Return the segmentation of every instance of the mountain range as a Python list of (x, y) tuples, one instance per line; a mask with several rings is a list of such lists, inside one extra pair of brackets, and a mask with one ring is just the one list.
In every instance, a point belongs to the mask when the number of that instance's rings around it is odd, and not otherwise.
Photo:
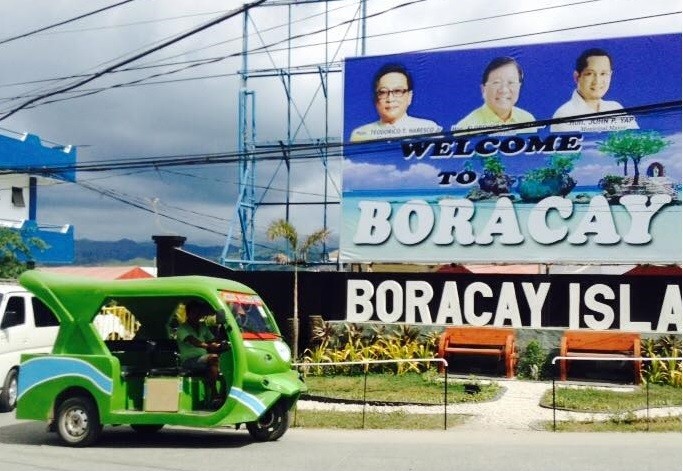
[[(97, 241), (86, 239), (76, 239), (74, 252), (74, 265), (94, 265), (119, 264), (135, 260), (135, 264), (141, 265), (146, 261), (153, 266), (156, 253), (156, 244), (152, 242), (138, 242), (128, 239), (123, 239), (116, 241)], [(222, 252), (223, 246), (202, 246), (190, 244), (185, 244), (182, 249), (211, 260), (217, 260)]]

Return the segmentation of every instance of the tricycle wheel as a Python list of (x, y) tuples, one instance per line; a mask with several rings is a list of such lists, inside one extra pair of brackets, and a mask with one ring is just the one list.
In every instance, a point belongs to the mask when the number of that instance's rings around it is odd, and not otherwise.
[(131, 428), (137, 432), (143, 434), (150, 434), (155, 433), (159, 431), (163, 428), (164, 424), (130, 424)]
[(102, 429), (102, 425), (99, 420), (99, 414), (96, 406), (92, 399), (81, 396), (78, 396), (67, 399), (61, 403), (58, 409), (57, 416), (57, 430), (60, 437), (67, 445), (75, 447), (84, 447), (93, 444), (99, 437)]
[(258, 421), (246, 423), (246, 426), (252, 438), (258, 441), (273, 441), (279, 439), (286, 431), (289, 425), (289, 412), (283, 401), (280, 401), (262, 415)]

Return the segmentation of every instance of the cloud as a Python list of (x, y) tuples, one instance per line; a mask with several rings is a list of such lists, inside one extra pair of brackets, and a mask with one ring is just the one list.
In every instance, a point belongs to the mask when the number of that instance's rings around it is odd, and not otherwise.
[(375, 189), (395, 188), (395, 182), (400, 181), (405, 188), (418, 188), (428, 186), (433, 187), (439, 173), (439, 169), (431, 165), (423, 163), (412, 164), (405, 170), (398, 169), (395, 165), (382, 165), (366, 163), (358, 163), (345, 160), (344, 165), (344, 182), (345, 188), (358, 189), (364, 189), (368, 188)]
[[(125, 158), (237, 151), (240, 89), (245, 86), (236, 73), (244, 67), (240, 56), (153, 80), (177, 82), (117, 88), (93, 95), (23, 110), (0, 123), (1, 128), (32, 133), (56, 143), (78, 145), (78, 162)], [(189, 243), (222, 244), (233, 222), (239, 182), (237, 165), (187, 167), (139, 173), (78, 174), (78, 179), (118, 192), (153, 212), (133, 207), (72, 184), (39, 187), (38, 221), (52, 224), (74, 224), (77, 239), (114, 240), (125, 238), (143, 241), (162, 230), (187, 236)], [(249, 54), (248, 69), (268, 69), (269, 77), (251, 77), (246, 85), (249, 100), (246, 135), (274, 147), (289, 138), (296, 143), (338, 139), (342, 125), (342, 74), (334, 72), (326, 77), (309, 64), (331, 63), (360, 54), (359, 40), (305, 48), (300, 46), (326, 40), (323, 34), (291, 40), (291, 55), (287, 49), (287, 6), (258, 9), (252, 12), (248, 48), (279, 42), (272, 50)], [(212, 0), (197, 0), (190, 2), (165, 2), (162, 9), (154, 2), (134, 2), (53, 31), (0, 46), (0, 60), (5, 65), (0, 85), (0, 112), (23, 102), (7, 98), (43, 92), (75, 80), (7, 86), (7, 84), (92, 72), (208, 20), (243, 3)], [(523, 7), (504, 0), (459, 2), (457, 9), (448, 2), (429, 0), (368, 19), (367, 54), (386, 54), (524, 34), (538, 30), (614, 20), (615, 10), (625, 17), (659, 13), (680, 5), (672, 0), (661, 2), (629, 2), (627, 7), (613, 0), (522, 15), (509, 15)], [(340, 159), (322, 159), (293, 163), (289, 181), (290, 201), (310, 204), (289, 206), (291, 218), (305, 234), (323, 225), (322, 205), (325, 179), (324, 166), (328, 168), (328, 199), (338, 199), (341, 184)], [(9, 37), (101, 7), (107, 4), (90, 0), (52, 1), (0, 2), (0, 16), (3, 20), (2, 37)], [(239, 54), (242, 48), (242, 17), (238, 17), (130, 65), (137, 65)], [(502, 40), (507, 44), (680, 31), (680, 18), (662, 18), (540, 36)], [(436, 168), (422, 163), (406, 169), (366, 164), (350, 167), (345, 185), (372, 185), (381, 189), (386, 175), (399, 176), (409, 185), (433, 184)], [(292, 35), (302, 34), (325, 27), (324, 11), (330, 11), (329, 26), (349, 20), (357, 13), (358, 1), (293, 6)], [(258, 162), (255, 180), (257, 201), (284, 202), (288, 185), (283, 163)], [(135, 80), (176, 68), (176, 66), (111, 74), (82, 87), (89, 90)], [(259, 206), (256, 223), (259, 231), (285, 213), (285, 205)], [(359, 29), (356, 22), (330, 30), (329, 41), (357, 36)], [(339, 226), (338, 204), (328, 205), (327, 224), (335, 233)], [(405, 2), (395, 0), (369, 3), (369, 14), (385, 10)], [(453, 25), (401, 34), (388, 33), (448, 23)], [(180, 220), (163, 219), (154, 214), (155, 208)], [(495, 15), (501, 18), (461, 23), (465, 20)], [(211, 75), (220, 77), (186, 81), (181, 79)], [(680, 161), (671, 161), (670, 168), (680, 171)], [(467, 47), (488, 47), (502, 44), (493, 42)], [(286, 70), (290, 60), (293, 75), (277, 73)]]

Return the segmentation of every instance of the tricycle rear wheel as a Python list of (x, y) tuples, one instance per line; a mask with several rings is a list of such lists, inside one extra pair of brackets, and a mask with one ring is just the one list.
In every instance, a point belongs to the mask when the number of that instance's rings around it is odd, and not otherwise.
[(102, 430), (102, 425), (99, 420), (99, 414), (96, 405), (92, 399), (84, 396), (75, 396), (67, 399), (60, 404), (57, 414), (57, 430), (60, 437), (67, 445), (75, 447), (84, 447), (93, 444), (99, 437)]
[(289, 412), (284, 402), (282, 400), (271, 407), (259, 420), (245, 424), (252, 438), (258, 441), (273, 441), (278, 439), (287, 431), (289, 424)]

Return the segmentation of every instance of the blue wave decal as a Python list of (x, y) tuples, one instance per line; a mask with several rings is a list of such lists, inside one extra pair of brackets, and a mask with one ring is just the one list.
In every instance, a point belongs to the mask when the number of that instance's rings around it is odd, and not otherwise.
[(113, 387), (112, 380), (90, 364), (82, 360), (71, 358), (46, 357), (44, 358), (34, 358), (22, 364), (20, 368), (20, 372), (18, 380), (18, 398), (33, 388), (45, 382), (63, 377), (74, 376), (83, 378), (89, 381), (100, 390), (106, 394), (111, 395)]
[(233, 398), (242, 404), (253, 412), (258, 416), (260, 416), (266, 411), (266, 407), (257, 397), (246, 392), (238, 388), (232, 387), (228, 396)]

